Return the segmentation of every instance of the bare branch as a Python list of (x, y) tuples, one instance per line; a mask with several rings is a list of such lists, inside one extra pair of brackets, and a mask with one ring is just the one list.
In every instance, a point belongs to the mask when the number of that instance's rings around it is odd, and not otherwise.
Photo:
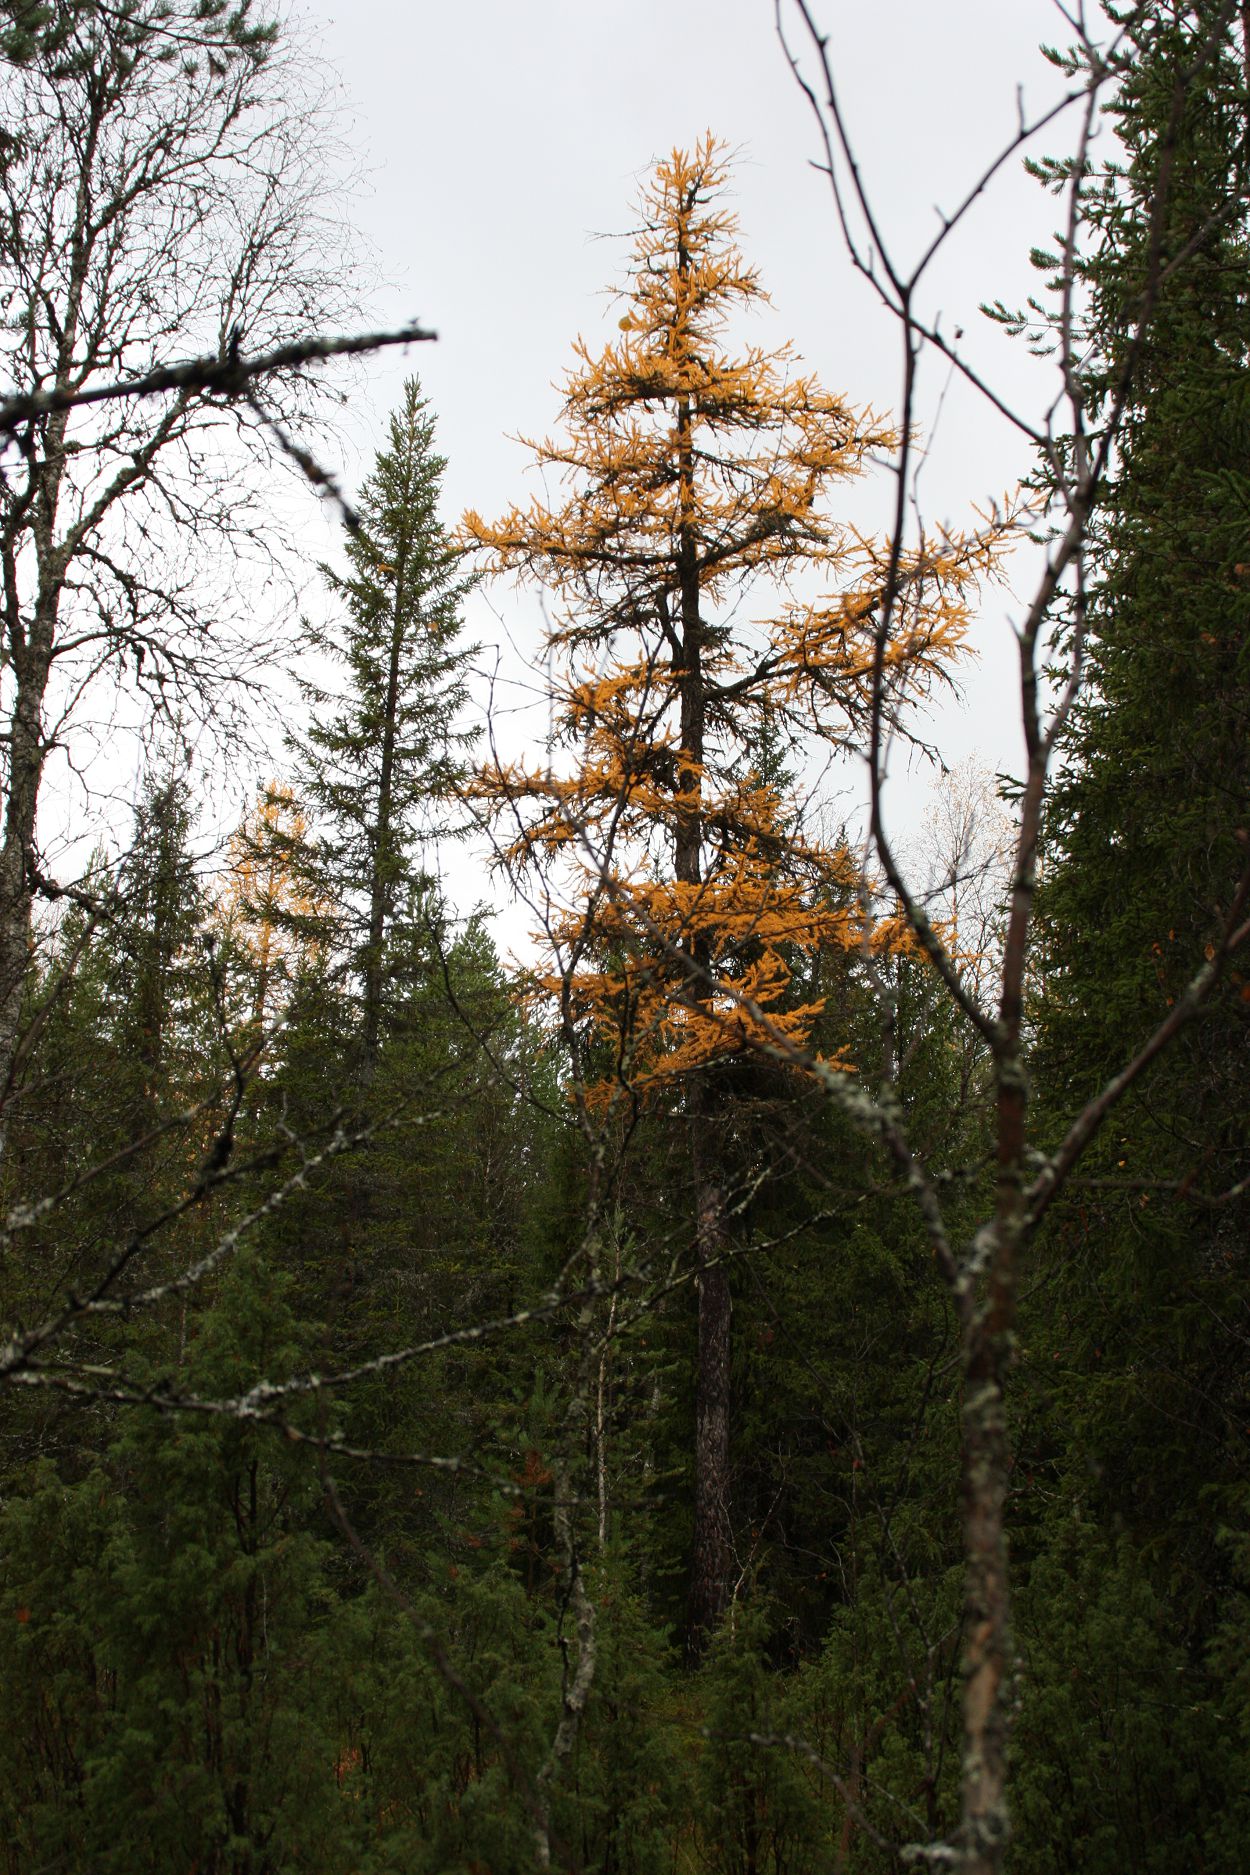
[(225, 356), (206, 356), (155, 369), (126, 380), (80, 388), (64, 387), (12, 396), (0, 403), (0, 432), (14, 432), (35, 418), (125, 399), (143, 398), (174, 390), (204, 393), (229, 400), (252, 391), (259, 380), (275, 373), (339, 358), (365, 355), (387, 347), (437, 341), (438, 334), (416, 322), (397, 329), (292, 342), (251, 357), (235, 349)]

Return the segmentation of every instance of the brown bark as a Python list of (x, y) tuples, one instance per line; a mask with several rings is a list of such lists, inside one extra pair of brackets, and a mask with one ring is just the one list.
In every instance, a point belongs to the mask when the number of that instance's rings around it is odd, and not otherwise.
[[(690, 1654), (698, 1658), (728, 1605), (731, 1583), (732, 1547), (729, 1511), (730, 1459), (731, 1302), (725, 1254), (726, 1242), (725, 1195), (718, 1162), (711, 1090), (700, 1077), (688, 1093), (689, 1147), (694, 1200), (698, 1315), (695, 1394), (694, 1513), (687, 1633)], [(706, 713), (698, 540), (694, 516), (692, 418), (685, 398), (678, 405), (678, 465), (684, 514), (678, 535), (676, 563), (681, 632), (679, 789), (690, 804), (677, 818), (674, 872), (678, 881), (696, 887), (702, 882), (704, 829), (702, 808)], [(689, 998), (700, 1005), (709, 1001), (707, 945), (692, 931), (683, 940), (690, 964)], [(684, 249), (679, 264), (689, 265)]]

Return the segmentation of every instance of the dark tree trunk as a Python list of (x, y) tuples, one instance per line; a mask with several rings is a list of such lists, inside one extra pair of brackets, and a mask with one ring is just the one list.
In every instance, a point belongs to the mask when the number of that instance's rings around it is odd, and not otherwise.
[[(731, 1304), (726, 1263), (726, 1207), (714, 1113), (714, 1093), (698, 1069), (686, 1100), (694, 1203), (698, 1317), (695, 1397), (694, 1520), (687, 1627), (689, 1651), (698, 1658), (729, 1602), (732, 1550), (729, 1510), (729, 1409), (731, 1366)], [(679, 680), (681, 722), (680, 791), (689, 806), (678, 816), (674, 859), (676, 880), (697, 887), (703, 878), (703, 765), (705, 753), (706, 701), (697, 534), (692, 518), (679, 529), (677, 564), (682, 650)], [(692, 930), (682, 939), (691, 967), (685, 994), (698, 1006), (710, 1002), (708, 945)], [(692, 413), (683, 399), (678, 409), (679, 465), (684, 492), (693, 489)]]
[(369, 921), (365, 959), (365, 969), (361, 1079), (366, 1086), (371, 1081), (380, 1045), (386, 926), (393, 888), (391, 847), (400, 668), (404, 637), (405, 556), (399, 562), (395, 591), (385, 705), (383, 714), (381, 760), (374, 842), (371, 859)]
[(730, 1448), (729, 1425), (732, 1311), (726, 1255), (727, 1239), (724, 1186), (716, 1176), (715, 1151), (705, 1100), (700, 1100), (693, 1121), (692, 1158), (696, 1177), (698, 1288), (698, 1339), (696, 1389), (694, 1531), (688, 1616), (688, 1645), (696, 1658), (713, 1634), (729, 1602), (733, 1556), (730, 1516)]
[(30, 862), (33, 855), (37, 799), (43, 764), (42, 704), (48, 677), (48, 658), (41, 647), (27, 644), (15, 658), (16, 696), (9, 726), (8, 786), (0, 848), (0, 1097), (0, 1150), (6, 1134), (5, 1114), (12, 1095), (20, 1040), (23, 997), (29, 969), (32, 907)]

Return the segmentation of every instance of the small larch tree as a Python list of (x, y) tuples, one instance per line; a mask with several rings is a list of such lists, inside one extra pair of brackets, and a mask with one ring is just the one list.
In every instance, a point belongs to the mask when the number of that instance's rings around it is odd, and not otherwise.
[[(789, 805), (752, 756), (762, 737), (845, 739), (865, 710), (874, 657), (874, 611), (889, 574), (889, 552), (832, 518), (827, 497), (892, 440), (889, 424), (856, 410), (801, 368), (790, 347), (728, 349), (728, 323), (768, 298), (736, 245), (724, 149), (708, 135), (691, 153), (673, 152), (644, 187), (618, 338), (597, 352), (580, 339), (564, 387), (563, 436), (531, 446), (539, 465), (564, 480), (566, 500), (514, 508), (493, 524), (470, 512), (461, 529), (494, 572), (516, 574), (553, 592), (559, 608), (547, 640), (561, 728), (576, 756), (568, 771), (496, 763), (482, 775), (480, 793), (499, 815), (505, 859), (524, 870), (572, 855), (575, 890), (548, 925), (555, 958), (545, 984), (560, 1000), (567, 1035), (592, 1039), (616, 1066), (593, 1094), (663, 1101), (686, 1132), (694, 1200), (698, 1293), (694, 1527), (689, 1628), (697, 1650), (731, 1594), (729, 1225), (718, 1065), (753, 1044), (801, 1049), (820, 1005), (795, 998), (789, 958), (824, 947), (891, 942), (890, 928), (868, 930), (855, 868), (844, 847), (801, 834)], [(944, 538), (895, 569), (908, 620), (891, 645), (886, 680), (892, 696), (925, 684), (960, 648), (968, 588), (993, 551), (988, 541)], [(799, 595), (816, 584), (838, 595), (815, 602)]]
[(258, 1044), (263, 1043), (265, 1026), (274, 998), (275, 988), (288, 982), (309, 950), (305, 934), (315, 933), (331, 908), (306, 889), (302, 860), (308, 838), (307, 817), (290, 784), (272, 779), (258, 790), (257, 800), (230, 841), (227, 872), (218, 912), (226, 933), (237, 941), (250, 975), (250, 1019)]

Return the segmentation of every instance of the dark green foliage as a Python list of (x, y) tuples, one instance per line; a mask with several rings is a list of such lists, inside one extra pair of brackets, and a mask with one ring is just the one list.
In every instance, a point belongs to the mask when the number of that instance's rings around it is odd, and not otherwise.
[(569, 1769), (559, 1817), (567, 1840), (581, 1847), (586, 1865), (604, 1875), (663, 1875), (673, 1867), (674, 1819), (684, 1813), (691, 1799), (686, 1777), (694, 1749), (674, 1691), (675, 1659), (638, 1596), (630, 1568), (619, 1554), (609, 1556), (592, 1581), (599, 1617), (595, 1688)]
[(300, 793), (315, 822), (315, 834), (292, 854), (308, 892), (326, 908), (313, 922), (336, 956), (347, 960), (360, 987), (362, 1048), (366, 1075), (373, 1070), (384, 1020), (414, 980), (411, 971), (439, 915), (418, 851), (419, 842), (447, 832), (448, 796), (460, 772), (457, 753), (467, 739), (453, 725), (467, 695), (460, 671), (466, 652), (458, 643), (461, 604), (473, 581), (461, 573), (437, 514), (444, 459), (434, 451), (434, 421), (416, 380), (411, 378), (359, 500), (359, 526), (346, 534), (347, 575), (322, 569), (341, 616), (325, 628), (310, 630), (311, 649), (335, 668), (332, 682), (305, 685), (312, 718), (306, 736), (296, 740)]
[[(1237, 959), (1196, 1020), (1116, 1110), (1039, 1249), (1041, 1279), (1025, 1305), (1021, 1467), (1023, 1709), (1016, 1751), (1022, 1841), (1015, 1866), (1033, 1871), (1245, 1867), (1235, 1827), (1246, 1782), (1245, 1742), (1230, 1729), (1229, 1658), (1218, 1643), (1241, 1603), (1227, 1528), (1245, 1530), (1250, 1374), (1246, 1353), (1246, 1198), (1226, 1195), (1245, 1177), (1250, 1141), (1245, 1094), (1250, 1008)], [(1065, 769), (1052, 797), (1041, 903), (1044, 971), (1037, 1004), (1039, 1106), (1053, 1138), (1153, 1031), (1217, 941), (1245, 860), (1250, 777), (1250, 587), (1245, 583), (1245, 459), (1250, 411), (1242, 145), (1246, 105), (1242, 60), (1208, 4), (1164, 10), (1147, 23), (1119, 96), (1124, 166), (1091, 184), (1086, 202), (1094, 355), (1088, 387), (1096, 418), (1128, 363), (1135, 369), (1108, 500), (1095, 532), (1087, 695), (1068, 728)], [(1166, 164), (1170, 171), (1161, 229), (1162, 283), (1144, 339), (1132, 337), (1150, 282), (1148, 206)], [(1178, 73), (1201, 72), (1176, 114)]]
[[(6, 1513), (6, 1740), (4, 1839), (13, 1871), (58, 1863), (107, 1871), (184, 1867), (257, 1871), (298, 1866), (325, 1842), (328, 1869), (348, 1866), (331, 1848), (346, 1832), (334, 1780), (334, 1679), (343, 1669), (324, 1539), (306, 1527), (317, 1484), (305, 1459), (228, 1420), (141, 1416), (121, 1422), (99, 1461), (78, 1480), (41, 1469)], [(187, 1349), (183, 1380), (210, 1397), (231, 1391), (244, 1376), (285, 1373), (296, 1355), (279, 1287), (250, 1261), (236, 1265)]]
[[(1238, 495), (1250, 404), (1242, 275), (1248, 258), (1244, 229), (1225, 212), (1234, 131), (1244, 111), (1243, 76), (1230, 50), (1213, 57), (1176, 130), (1163, 253), (1184, 256), (1166, 282), (1136, 369), (1121, 455), (1098, 544), (1089, 662), (1090, 694), (1068, 733), (1069, 768), (1054, 795), (1049, 826), (1052, 860), (1042, 900), (1045, 940), (1040, 1081), (1056, 1123), (1095, 1091), (1163, 1017), (1216, 938), (1246, 858), (1246, 812), (1250, 789), (1250, 590), (1243, 585), (1244, 505)], [(1213, 1464), (1240, 1469), (1231, 1422), (1244, 1418), (1245, 1361), (1237, 1356), (1238, 1273), (1245, 1204), (1205, 1205), (1243, 1177), (1248, 1147), (1243, 1070), (1250, 1038), (1250, 1006), (1235, 968), (1176, 1047), (1124, 1102), (1085, 1171), (1091, 1182), (1057, 1228), (1065, 1285), (1048, 1299), (1048, 1326), (1062, 1370), (1098, 1371), (1111, 1443), (1158, 1459), (1157, 1488), (1117, 1463), (1107, 1481), (1125, 1514), (1145, 1524), (1172, 1509), (1187, 1447), (1209, 1483)], [(1123, 94), (1121, 125), (1131, 162), (1089, 208), (1102, 241), (1090, 271), (1107, 383), (1123, 361), (1123, 310), (1142, 294), (1147, 239), (1141, 208), (1155, 181), (1179, 63), (1201, 57), (1210, 8), (1196, 7), (1171, 27), (1155, 25)]]
[(206, 907), (190, 846), (189, 785), (184, 775), (149, 776), (134, 816), (129, 845), (112, 877), (101, 859), (88, 877), (86, 897), (95, 901), (101, 914), (92, 922), (77, 906), (68, 911), (48, 948), (46, 968), (30, 987), (28, 999), (41, 1072), (39, 1094), (28, 1103), (33, 1131), (19, 1142), (19, 1157), (33, 1151), (46, 1155), (37, 1174), (31, 1165), (26, 1174), (44, 1191), (48, 1158), (65, 1172), (85, 1170), (95, 1159), (154, 1132), (173, 1110), (210, 1085), (218, 1022), (209, 949), (205, 942)]
[(201, 51), (216, 59), (244, 53), (259, 60), (276, 42), (277, 24), (253, 18), (254, 0), (182, 0), (177, 6), (168, 0), (116, 0), (105, 8), (95, 0), (57, 0), (54, 6), (38, 0), (5, 0), (0, 7), (0, 57), (19, 66), (39, 61), (53, 78), (82, 68), (93, 56), (92, 34), (103, 30), (114, 34), (118, 46), (134, 51), (153, 39), (168, 43), (170, 56), (185, 59)]
[(1250, 1867), (1244, 1739), (1224, 1703), (1212, 1699), (1209, 1675), (1185, 1644), (1166, 1593), (1152, 1585), (1152, 1559), (1126, 1538), (1116, 1541), (1078, 1508), (1029, 1571), (1017, 1612), (1023, 1704), (1013, 1746), (1017, 1865), (1043, 1875), (1113, 1875), (1127, 1867), (1161, 1875), (1179, 1866), (1234, 1875)]
[[(167, 1281), (210, 1242), (214, 1219), (203, 1206), (172, 1220), (229, 1132), (228, 1040), (216, 958), (205, 938), (207, 908), (189, 850), (187, 783), (176, 774), (148, 781), (136, 812), (130, 846), (113, 874), (100, 860), (86, 881), (100, 917), (73, 906), (49, 940), (42, 967), (27, 987), (30, 1084), (15, 1109), (0, 1183), (6, 1207), (32, 1207), (0, 1270), (6, 1316), (29, 1325), (55, 1314), (67, 1293), (85, 1294), (114, 1274), (119, 1295)], [(78, 1325), (60, 1351), (80, 1359), (109, 1359), (115, 1347), (161, 1348), (179, 1314), (177, 1301), (127, 1324), (100, 1317)], [(5, 1422), (13, 1455), (77, 1444), (82, 1421), (50, 1395), (30, 1394)]]
[(706, 1738), (699, 1758), (696, 1797), (699, 1842), (698, 1865), (720, 1875), (780, 1875), (819, 1868), (828, 1839), (830, 1807), (811, 1763), (780, 1741), (789, 1735), (794, 1714), (787, 1680), (769, 1670), (765, 1657), (769, 1625), (764, 1608), (754, 1600), (732, 1607), (699, 1677)]
[[(388, 1544), (403, 1605), (343, 1571), (310, 1455), (229, 1418), (140, 1415), (121, 1421), (101, 1458), (78, 1480), (38, 1466), (0, 1519), (7, 1578), (0, 1628), (0, 1683), (7, 1689), (1, 1834), (13, 1874), (51, 1862), (111, 1871), (199, 1867), (208, 1875), (278, 1875), (305, 1866), (329, 1875), (366, 1871), (531, 1870), (534, 1825), (512, 1771), (533, 1783), (545, 1761), (558, 1698), (558, 1602), (530, 1592), (509, 1561), (510, 1518), (494, 1515), (456, 1562), (429, 1545)], [(574, 1763), (553, 1789), (553, 1825), (576, 1834), (590, 1868), (659, 1875), (675, 1794), (662, 1738), (663, 1685), (656, 1646), (622, 1578), (599, 1585), (604, 1676)], [(204, 1398), (224, 1398), (261, 1377), (280, 1379), (303, 1364), (307, 1339), (284, 1300), (290, 1285), (248, 1256), (235, 1264), (189, 1345), (177, 1379)], [(507, 1739), (509, 1758), (441, 1674), (424, 1640), (429, 1627), (451, 1651), (457, 1671)], [(351, 1486), (344, 1491), (353, 1516), (363, 1507)]]
[[(25, 64), (40, 52), (54, 49), (65, 30), (73, 8), (66, 6), (55, 9), (36, 0), (8, 0), (0, 11), (0, 18), (4, 23), (0, 30), (0, 55), (14, 63)], [(55, 15), (59, 12), (62, 17), (58, 23)]]

